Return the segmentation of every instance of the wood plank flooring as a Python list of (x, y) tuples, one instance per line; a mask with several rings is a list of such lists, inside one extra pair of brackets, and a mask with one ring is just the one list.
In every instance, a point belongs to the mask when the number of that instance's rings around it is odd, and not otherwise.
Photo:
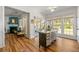
[(5, 44), (6, 44), (5, 47), (1, 48), (0, 49), (1, 52), (78, 52), (79, 50), (79, 43), (77, 41), (63, 38), (57, 38), (57, 39), (53, 44), (52, 42), (51, 46), (45, 49), (41, 47), (40, 50), (38, 46), (39, 46), (39, 42), (38, 39), (27, 39), (26, 37), (22, 36), (23, 37), (18, 37), (14, 34), (6, 34), (5, 41), (6, 39)]

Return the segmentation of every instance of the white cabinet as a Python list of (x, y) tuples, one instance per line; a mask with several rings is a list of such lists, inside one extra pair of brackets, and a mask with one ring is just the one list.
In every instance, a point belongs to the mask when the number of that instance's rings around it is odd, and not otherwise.
[(46, 40), (47, 38), (46, 42), (47, 47), (49, 45), (56, 40), (56, 33), (54, 32), (49, 32), (51, 33), (47, 33), (47, 34)]

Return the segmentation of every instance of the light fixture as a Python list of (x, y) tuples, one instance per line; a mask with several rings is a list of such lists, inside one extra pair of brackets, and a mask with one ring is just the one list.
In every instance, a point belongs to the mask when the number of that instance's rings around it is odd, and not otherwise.
[(58, 6), (51, 6), (47, 8), (52, 12), (54, 12), (57, 7)]
[(55, 9), (51, 9), (51, 12), (55, 11)]

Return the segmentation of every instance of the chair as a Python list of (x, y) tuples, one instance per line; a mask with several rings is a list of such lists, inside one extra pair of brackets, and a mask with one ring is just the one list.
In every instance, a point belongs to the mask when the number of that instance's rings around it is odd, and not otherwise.
[(25, 33), (20, 29), (22, 28), (19, 28), (18, 32), (17, 30), (17, 35), (20, 36), (24, 36)]

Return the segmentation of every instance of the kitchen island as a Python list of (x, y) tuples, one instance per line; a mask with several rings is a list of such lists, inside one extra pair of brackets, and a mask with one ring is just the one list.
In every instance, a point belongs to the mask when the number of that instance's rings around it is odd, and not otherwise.
[(46, 31), (43, 31), (39, 32), (39, 49), (41, 45), (43, 47), (45, 48), (51, 45), (53, 41), (54, 42), (56, 39), (56, 32), (54, 31), (48, 31), (44, 32)]

